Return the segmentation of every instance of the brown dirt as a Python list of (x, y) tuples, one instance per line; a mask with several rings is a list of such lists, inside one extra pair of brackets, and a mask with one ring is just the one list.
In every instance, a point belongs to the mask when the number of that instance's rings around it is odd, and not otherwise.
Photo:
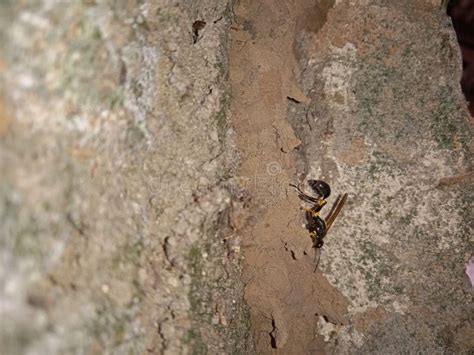
[(253, 1), (247, 0), (239, 2), (235, 9), (235, 22), (232, 28), (232, 47), (230, 55), (230, 75), (233, 99), (231, 107), (237, 143), (242, 155), (239, 176), (251, 199), (248, 223), (241, 231), (243, 240), (245, 296), (251, 311), (251, 320), (257, 354), (273, 353), (290, 354), (324, 352), (323, 338), (317, 334), (317, 328), (328, 322), (337, 327), (346, 322), (347, 300), (319, 273), (313, 273), (314, 255), (307, 232), (303, 227), (303, 215), (297, 195), (288, 187), (288, 183), (299, 181), (297, 165), (298, 152), (302, 144), (295, 134), (287, 119), (289, 98), (304, 103), (309, 101), (298, 87), (299, 71), (294, 51), (296, 37), (301, 30), (318, 31), (324, 23), (330, 1), (320, 1), (317, 5), (312, 1)]

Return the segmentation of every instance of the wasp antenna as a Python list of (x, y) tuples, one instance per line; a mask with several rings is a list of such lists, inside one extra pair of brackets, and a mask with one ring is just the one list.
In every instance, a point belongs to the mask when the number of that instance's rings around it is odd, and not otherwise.
[(300, 186), (298, 186), (294, 184), (291, 183), (288, 185), (296, 189), (299, 193), (303, 193), (299, 187)]
[(291, 186), (296, 189), (298, 193), (298, 197), (302, 200), (311, 203), (318, 203), (319, 201), (319, 199), (308, 195), (299, 188), (300, 187), (290, 183), (289, 186)]

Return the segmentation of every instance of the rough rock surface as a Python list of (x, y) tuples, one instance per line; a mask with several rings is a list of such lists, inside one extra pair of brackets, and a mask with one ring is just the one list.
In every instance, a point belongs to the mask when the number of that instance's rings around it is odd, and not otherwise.
[(238, 275), (239, 267), (238, 244), (228, 249), (218, 230), (219, 216), (229, 207), (230, 195), (225, 185), (232, 172), (233, 156), (227, 121), (227, 42), (231, 13), (231, 1), (164, 1), (40, 1), (0, 3), (0, 72), (1, 94), (0, 108), (1, 160), (0, 212), (1, 220), (0, 243), (0, 353), (5, 354), (154, 353), (175, 354), (192, 352), (229, 353), (251, 345)]
[(321, 177), (330, 182), (336, 192), (349, 192), (349, 198), (342, 218), (338, 221), (333, 235), (328, 237), (321, 262), (321, 269), (332, 285), (347, 298), (349, 305), (344, 325), (321, 322), (328, 342), (327, 350), (338, 353), (462, 353), (474, 349), (472, 295), (465, 286), (464, 264), (472, 252), (472, 133), (465, 101), (460, 90), (461, 66), (460, 52), (450, 20), (441, 8), (421, 1), (339, 2), (329, 11), (327, 23), (318, 33), (306, 32), (299, 39), (300, 64), (304, 73), (300, 81), (311, 99), (309, 121), (292, 120), (299, 137), (304, 141), (304, 158), (309, 176)]

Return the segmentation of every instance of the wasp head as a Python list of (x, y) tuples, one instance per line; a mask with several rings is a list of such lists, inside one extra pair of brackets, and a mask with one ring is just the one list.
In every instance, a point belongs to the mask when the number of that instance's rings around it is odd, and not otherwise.
[(326, 199), (330, 196), (331, 192), (330, 186), (324, 181), (320, 180), (314, 180), (312, 179), (308, 181), (308, 184), (315, 193), (318, 194), (318, 198)]

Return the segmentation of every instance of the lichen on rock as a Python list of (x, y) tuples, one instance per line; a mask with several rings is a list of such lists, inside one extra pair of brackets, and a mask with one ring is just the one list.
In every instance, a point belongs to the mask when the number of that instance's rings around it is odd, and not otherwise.
[[(460, 55), (454, 32), (442, 8), (429, 6), (422, 2), (402, 1), (396, 3), (340, 2), (330, 10), (327, 24), (317, 33), (307, 33), (301, 37), (302, 59), (300, 64), (306, 74), (302, 81), (312, 99), (310, 128), (301, 133), (305, 138), (305, 158), (309, 163), (309, 174), (327, 179), (336, 191), (349, 192), (349, 198), (343, 215), (327, 241), (321, 262), (321, 268), (334, 287), (341, 291), (350, 302), (347, 329), (354, 331), (331, 339), (329, 348), (338, 353), (352, 352), (355, 345), (359, 353), (376, 352), (424, 352), (465, 351), (473, 344), (452, 335), (460, 328), (471, 328), (468, 307), (470, 296), (463, 291), (460, 269), (470, 252), (471, 216), (468, 200), (472, 199), (472, 189), (463, 178), (472, 168), (472, 133), (464, 99), (460, 90)], [(373, 310), (381, 308), (385, 311), (369, 328), (361, 328), (355, 320), (372, 317)]]

